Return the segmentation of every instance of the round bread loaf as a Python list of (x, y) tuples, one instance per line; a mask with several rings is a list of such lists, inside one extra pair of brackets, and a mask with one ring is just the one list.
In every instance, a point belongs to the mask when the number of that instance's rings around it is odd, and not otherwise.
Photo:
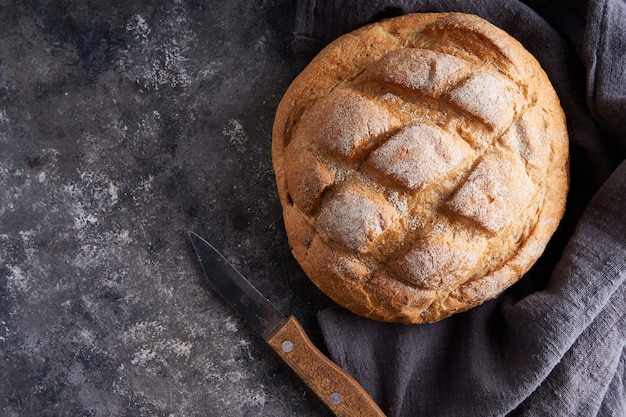
[(521, 277), (541, 255), (564, 213), (569, 177), (568, 138), (564, 114), (551, 83), (535, 58), (508, 34), (477, 16), (455, 13), (436, 14), (410, 14), (368, 25), (335, 40), (316, 56), (290, 86), (278, 107), (273, 130), (272, 158), (291, 251), (309, 278), (328, 296), (354, 313), (376, 320), (409, 323), (434, 322), (492, 299)]

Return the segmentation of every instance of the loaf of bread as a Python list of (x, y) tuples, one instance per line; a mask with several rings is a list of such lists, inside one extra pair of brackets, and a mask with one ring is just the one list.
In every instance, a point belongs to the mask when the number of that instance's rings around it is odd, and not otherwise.
[(291, 251), (309, 278), (329, 297), (355, 313), (375, 320), (408, 323), (434, 322), (492, 299), (525, 274), (542, 254), (564, 212), (569, 179), (568, 138), (564, 114), (551, 83), (535, 58), (507, 33), (476, 16), (456, 13), (406, 15), (371, 24), (341, 37), (322, 50), (291, 84), (279, 105), (273, 128), (272, 158)]

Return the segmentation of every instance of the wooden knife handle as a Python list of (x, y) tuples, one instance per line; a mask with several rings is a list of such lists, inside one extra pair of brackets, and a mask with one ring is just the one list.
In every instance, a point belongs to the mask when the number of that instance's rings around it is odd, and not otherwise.
[(270, 336), (267, 342), (273, 349), (296, 373), (329, 408), (337, 417), (385, 417), (385, 415), (359, 383), (344, 370), (328, 358), (313, 344), (296, 318), (292, 316)]

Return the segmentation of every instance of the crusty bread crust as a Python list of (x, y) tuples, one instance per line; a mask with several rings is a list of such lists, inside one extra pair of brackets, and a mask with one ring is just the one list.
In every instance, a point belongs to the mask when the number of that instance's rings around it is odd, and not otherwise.
[(455, 13), (406, 15), (365, 26), (339, 38), (323, 49), (292, 83), (278, 107), (273, 130), (272, 158), (289, 241), (293, 254), (311, 280), (333, 300), (357, 314), (377, 320), (407, 323), (434, 322), (492, 299), (520, 278), (540, 256), (563, 216), (569, 180), (568, 139), (564, 115), (553, 87), (537, 61), (511, 36), (477, 16)]

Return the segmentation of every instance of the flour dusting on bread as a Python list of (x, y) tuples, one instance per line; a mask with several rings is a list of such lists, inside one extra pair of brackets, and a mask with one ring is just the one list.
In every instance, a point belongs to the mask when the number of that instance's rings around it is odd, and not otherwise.
[(371, 24), (337, 39), (325, 48), (292, 83), (278, 107), (273, 130), (272, 156), (286, 228), (294, 255), (311, 281), (338, 303), (356, 313), (376, 320), (407, 323), (435, 322), (494, 298), (516, 281), (538, 260), (563, 215), (569, 179), (568, 139), (564, 115), (557, 96), (538, 62), (511, 36), (477, 16), (455, 13), (405, 15)]

